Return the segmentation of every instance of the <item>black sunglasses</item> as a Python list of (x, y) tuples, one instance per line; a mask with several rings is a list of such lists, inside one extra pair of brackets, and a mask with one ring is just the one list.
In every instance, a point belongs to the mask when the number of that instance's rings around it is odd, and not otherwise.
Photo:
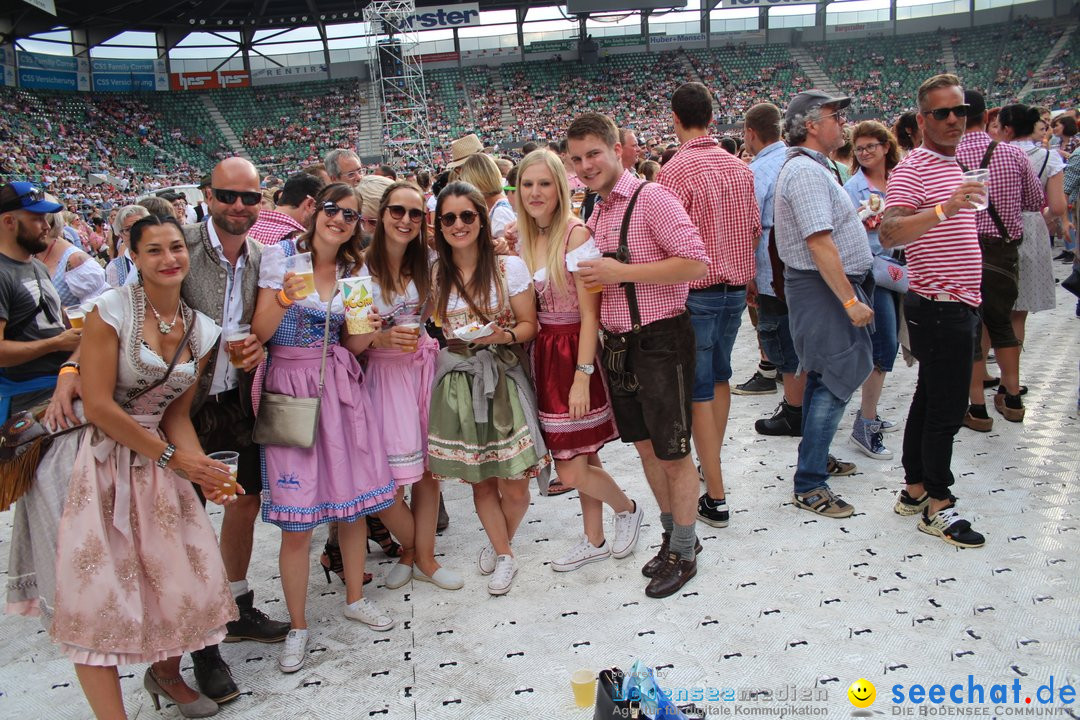
[(398, 205), (388, 205), (386, 209), (394, 220), (400, 220), (405, 217), (406, 213), (411, 221), (420, 221), (424, 216), (424, 211), (414, 208), (408, 208)]
[(240, 191), (212, 188), (213, 195), (218, 201), (227, 205), (233, 205), (239, 197), (242, 204), (248, 207), (258, 205), (262, 200), (262, 193), (254, 191)]
[(333, 202), (325, 202), (322, 206), (323, 211), (328, 218), (333, 218), (340, 212), (344, 221), (350, 224), (356, 223), (360, 218), (359, 212), (349, 209), (340, 207)]
[(970, 110), (970, 105), (966, 104), (962, 104), (954, 107), (938, 108), (920, 112), (924, 115), (932, 115), (935, 120), (940, 121), (945, 121), (948, 117), (950, 113), (954, 114), (957, 118), (966, 118)]
[(454, 225), (459, 217), (464, 225), (472, 225), (478, 217), (478, 213), (468, 210), (457, 214), (450, 212), (441, 215), (438, 219), (441, 225), (448, 227)]

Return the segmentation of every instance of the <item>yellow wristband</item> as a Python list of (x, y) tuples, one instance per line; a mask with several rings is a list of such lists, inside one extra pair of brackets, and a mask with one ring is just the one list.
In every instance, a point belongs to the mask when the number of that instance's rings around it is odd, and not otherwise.
[(287, 309), (294, 304), (294, 301), (289, 298), (288, 297), (282, 288), (275, 297), (278, 303), (282, 308)]
[(61, 367), (57, 375), (60, 376), (67, 374), (75, 374), (77, 375), (81, 373), (78, 368), (71, 366), (65, 366)]
[(847, 309), (855, 305), (858, 301), (857, 297), (853, 296), (852, 298), (847, 301), (843, 303), (843, 309)]
[(934, 209), (939, 221), (943, 222), (949, 219), (945, 213), (943, 207), (942, 203), (938, 203)]

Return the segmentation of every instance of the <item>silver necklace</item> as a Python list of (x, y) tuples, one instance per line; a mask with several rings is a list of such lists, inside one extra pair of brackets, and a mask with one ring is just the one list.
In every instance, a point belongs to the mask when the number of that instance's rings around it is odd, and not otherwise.
[(157, 320), (159, 332), (163, 335), (168, 335), (176, 324), (180, 315), (183, 304), (182, 298), (180, 301), (171, 323), (166, 323), (161, 316), (149, 298), (149, 296), (144, 293), (147, 304)]

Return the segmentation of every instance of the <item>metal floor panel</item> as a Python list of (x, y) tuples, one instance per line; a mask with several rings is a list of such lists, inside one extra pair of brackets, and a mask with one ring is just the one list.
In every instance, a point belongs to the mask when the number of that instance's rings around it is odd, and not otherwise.
[[(574, 494), (533, 500), (515, 543), (521, 568), (509, 595), (491, 598), (474, 562), (485, 538), (464, 484), (443, 487), (452, 524), (437, 542), (442, 562), (465, 573), (466, 588), (452, 593), (421, 582), (390, 591), (379, 583), (393, 563), (377, 550), (368, 557), (376, 578), (367, 593), (400, 621), (390, 633), (374, 633), (341, 617), (345, 588), (335, 577), (329, 586), (316, 562), (323, 533), (315, 533), (308, 608), (312, 637), (307, 665), (295, 675), (282, 675), (276, 665), (280, 646), (245, 643), (221, 646), (245, 695), (222, 709), (219, 717), (241, 719), (385, 718), (389, 720), (542, 717), (583, 719), (592, 715), (573, 706), (568, 675), (577, 668), (628, 667), (636, 657), (660, 668), (662, 687), (787, 691), (783, 688), (828, 690), (827, 717), (850, 717), (847, 687), (862, 676), (878, 686), (873, 715), (891, 715), (890, 686), (965, 682), (969, 673), (987, 687), (1019, 678), (1029, 693), (1053, 675), (1057, 686), (1080, 683), (1080, 418), (1077, 411), (1078, 330), (1073, 298), (1059, 289), (1057, 310), (1030, 316), (1021, 379), (1030, 387), (1024, 424), (1009, 424), (993, 411), (994, 432), (980, 435), (962, 428), (953, 454), (961, 512), (988, 538), (985, 549), (959, 550), (915, 530), (916, 518), (896, 516), (890, 509), (902, 481), (901, 432), (884, 435), (895, 459), (879, 462), (860, 455), (847, 440), (856, 404), (852, 404), (833, 445), (833, 454), (857, 463), (859, 472), (831, 483), (858, 511), (848, 519), (832, 520), (796, 510), (790, 501), (798, 440), (757, 436), (752, 421), (770, 414), (781, 396), (734, 397), (723, 459), (732, 519), (729, 528), (697, 527), (703, 546), (697, 578), (671, 599), (646, 599), (640, 567), (659, 543), (659, 520), (635, 452), (616, 442), (602, 452), (607, 469), (647, 509), (637, 553), (558, 575), (548, 565), (580, 536), (580, 509)], [(91, 716), (72, 669), (33, 619), (0, 616), (0, 718), (80, 719)], [(277, 574), (278, 529), (259, 522), (250, 579), (258, 605), (277, 618), (286, 617)], [(156, 713), (141, 686), (143, 666), (120, 669), (130, 718), (181, 717), (173, 706)], [(880, 414), (903, 421), (916, 371), (899, 363), (885, 385)], [(750, 376), (757, 350), (749, 320), (744, 319), (736, 349), (736, 383)], [(0, 567), (6, 564), (11, 515), (0, 514)], [(741, 703), (698, 702), (718, 714)], [(219, 526), (222, 511), (212, 507), (212, 521)]]

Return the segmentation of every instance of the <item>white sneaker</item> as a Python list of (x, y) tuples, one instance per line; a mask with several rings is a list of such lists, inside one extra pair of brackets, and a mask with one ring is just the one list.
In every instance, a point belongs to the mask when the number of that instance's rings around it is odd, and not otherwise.
[(345, 617), (365, 624), (373, 630), (381, 632), (389, 630), (395, 625), (396, 621), (382, 610), (373, 602), (364, 597), (353, 603), (346, 605), (343, 612)]
[(610, 548), (611, 544), (606, 541), (599, 547), (594, 546), (589, 540), (587, 536), (583, 535), (579, 543), (570, 549), (567, 554), (551, 563), (552, 569), (557, 572), (566, 572), (575, 570), (587, 564), (607, 559), (612, 555)]
[(481, 552), (478, 558), (478, 564), (481, 574), (486, 575), (493, 573), (496, 567), (497, 555), (495, 550), (491, 544), (487, 543)]
[(284, 673), (293, 673), (301, 669), (304, 665), (309, 636), (309, 631), (305, 629), (291, 629), (285, 639), (284, 644), (279, 660), (279, 669)]
[(611, 556), (617, 559), (625, 558), (634, 551), (639, 537), (639, 531), (643, 516), (643, 511), (640, 505), (634, 501), (635, 506), (633, 511), (618, 513), (614, 515), (614, 537), (611, 542)]
[(496, 559), (495, 566), (488, 584), (488, 590), (491, 595), (504, 595), (509, 591), (518, 569), (515, 558), (510, 555), (499, 555)]

